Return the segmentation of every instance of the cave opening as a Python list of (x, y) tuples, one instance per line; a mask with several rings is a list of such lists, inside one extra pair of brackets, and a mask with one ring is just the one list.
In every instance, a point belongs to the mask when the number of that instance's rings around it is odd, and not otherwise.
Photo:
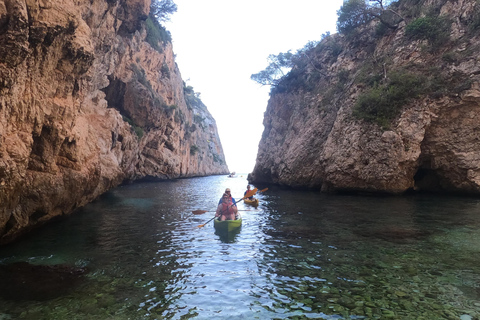
[(445, 191), (441, 184), (441, 180), (438, 172), (430, 168), (426, 167), (419, 167), (414, 177), (414, 190), (420, 192), (440, 192)]
[(126, 90), (126, 83), (118, 79), (113, 78), (113, 77), (108, 75), (109, 85), (102, 90), (106, 95), (105, 99), (106, 99), (109, 108), (113, 108), (118, 110), (123, 116), (125, 112), (124, 107), (124, 98)]

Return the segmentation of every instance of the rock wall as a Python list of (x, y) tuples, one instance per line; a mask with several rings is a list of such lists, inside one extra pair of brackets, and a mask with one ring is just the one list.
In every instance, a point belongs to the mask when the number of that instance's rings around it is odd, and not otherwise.
[[(248, 180), (254, 183), (269, 183), (300, 188), (316, 188), (326, 191), (366, 192), (399, 194), (409, 190), (468, 193), (478, 194), (480, 190), (480, 72), (478, 20), (480, 21), (479, 4), (472, 0), (442, 1), (424, 1), (423, 6), (399, 7), (400, 12), (406, 19), (394, 30), (378, 36), (378, 21), (358, 30), (354, 38), (336, 34), (326, 38), (309, 54), (311, 60), (296, 80), (303, 79), (304, 85), (299, 88), (288, 76), (282, 84), (286, 89), (273, 88), (264, 119), (265, 129), (260, 143), (255, 167)], [(389, 125), (385, 126), (356, 117), (353, 111), (360, 95), (366, 91), (365, 71), (370, 69), (370, 80), (375, 75), (378, 82), (393, 70), (401, 70), (426, 75), (431, 82), (442, 80), (436, 91), (409, 100)], [(437, 10), (437, 17), (447, 17), (449, 30), (448, 41), (438, 48), (433, 48), (430, 42), (424, 39), (413, 39), (405, 34), (407, 25), (419, 17), (424, 17), (429, 8)], [(414, 17), (412, 10), (425, 10)]]
[(102, 1), (40, 0), (0, 0), (0, 243), (6, 243), (28, 230), (54, 217), (67, 214), (91, 201), (106, 191), (124, 182), (140, 179), (167, 179), (228, 173), (215, 121), (191, 89), (185, 87), (175, 61), (170, 41), (147, 37), (152, 30), (152, 21), (148, 19), (150, 1), (136, 0)]

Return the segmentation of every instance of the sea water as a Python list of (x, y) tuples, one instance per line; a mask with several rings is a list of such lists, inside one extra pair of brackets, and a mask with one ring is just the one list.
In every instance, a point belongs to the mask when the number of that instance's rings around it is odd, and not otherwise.
[[(46, 225), (14, 243), (0, 248), (0, 267), (4, 267), (3, 277), (24, 283), (0, 289), (0, 319), (313, 319), (454, 319), (471, 320), (480, 318), (480, 198), (421, 195), (383, 197), (373, 196), (327, 195), (312, 191), (298, 191), (273, 187), (257, 195), (261, 203), (256, 209), (239, 202), (238, 207), (243, 217), (243, 227), (228, 237), (216, 234), (212, 222), (202, 225), (212, 218), (218, 202), (225, 188), (230, 188), (234, 197), (241, 198), (247, 186), (246, 176), (218, 176), (153, 183), (137, 183), (116, 188), (66, 218)], [(58, 266), (76, 268), (85, 271), (74, 281), (64, 283), (52, 276)], [(35, 276), (27, 277), (20, 271), (5, 271), (5, 267), (20, 263), (28, 266)], [(203, 215), (192, 215), (193, 210), (208, 210)], [(45, 271), (44, 266), (52, 266), (53, 270)]]

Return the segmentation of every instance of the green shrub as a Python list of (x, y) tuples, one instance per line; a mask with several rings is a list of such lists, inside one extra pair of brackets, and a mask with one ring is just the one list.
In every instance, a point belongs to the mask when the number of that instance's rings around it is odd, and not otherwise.
[(327, 90), (323, 92), (321, 92), (321, 97), (322, 97), (320, 105), (319, 103), (319, 108), (322, 109), (326, 109), (331, 105), (333, 104), (335, 97), (336, 92), (337, 94), (337, 87), (335, 86), (333, 87), (331, 87)]
[(338, 17), (337, 22), (337, 29), (340, 33), (345, 35), (349, 34), (353, 31), (360, 26), (365, 25), (373, 19), (373, 17), (369, 11), (370, 8), (366, 1), (362, 0), (348, 0), (343, 2), (343, 4), (337, 12)]
[(194, 122), (200, 124), (205, 120), (205, 118), (197, 114), (195, 114), (194, 117)]
[(450, 27), (450, 21), (445, 17), (436, 17), (429, 16), (420, 18), (414, 20), (406, 26), (405, 35), (411, 39), (415, 39), (428, 40), (431, 45), (435, 48), (439, 47), (448, 41), (449, 37)]
[(340, 54), (343, 50), (343, 48), (342, 44), (338, 41), (334, 41), (329, 45), (329, 49), (331, 50), (332, 55), (334, 59), (332, 60), (336, 61), (336, 59)]
[(223, 164), (223, 162), (219, 155), (218, 154), (214, 154), (212, 155), (213, 157), (213, 161), (218, 163)]
[(177, 107), (175, 104), (175, 114), (174, 118), (175, 122), (180, 123), (184, 123), (185, 119), (185, 116), (182, 110), (181, 109), (177, 109)]
[(355, 82), (363, 84), (369, 87), (373, 87), (382, 81), (384, 77), (382, 68), (381, 63), (375, 63), (372, 61), (366, 61), (361, 68), (357, 73), (355, 77)]
[(480, 29), (480, 3), (478, 0), (476, 3), (470, 19), (468, 22), (468, 25), (470, 29), (470, 31), (474, 32)]
[(356, 104), (353, 110), (353, 115), (357, 118), (376, 123), (385, 128), (389, 127), (391, 122), (400, 112), (402, 107), (410, 100), (418, 97), (425, 89), (424, 84), (426, 79), (420, 76), (402, 71), (398, 71), (392, 73), (386, 83), (380, 85), (376, 85), (359, 96)]
[(187, 86), (184, 82), (184, 96), (188, 110), (193, 110), (194, 107), (202, 109), (206, 109), (205, 105), (203, 103), (200, 98), (200, 93), (195, 92), (193, 87), (191, 86)]
[(189, 124), (187, 122), (186, 127), (186, 131), (191, 132), (195, 132), (197, 129), (197, 127), (195, 123)]
[(162, 66), (160, 70), (162, 74), (163, 77), (163, 74), (166, 78), (170, 78), (170, 71), (168, 65), (164, 62), (162, 65)]
[(193, 144), (190, 148), (190, 154), (193, 155), (194, 155), (200, 150), (198, 146), (194, 145)]
[(340, 69), (338, 73), (338, 79), (341, 84), (346, 84), (349, 79), (349, 74), (350, 74), (349, 70), (344, 69)]
[(194, 90), (192, 86), (186, 86), (185, 82), (184, 81), (184, 93), (187, 94), (194, 94)]
[(378, 23), (375, 29), (375, 35), (379, 38), (380, 38), (386, 35), (390, 29), (384, 24), (380, 23)]
[(134, 121), (128, 117), (124, 115), (122, 115), (122, 117), (123, 121), (127, 122), (133, 129), (133, 130), (139, 139), (140, 139), (143, 137), (144, 133), (144, 129), (134, 123)]
[(144, 132), (143, 128), (142, 128), (138, 126), (134, 126), (134, 131), (138, 138), (141, 139), (143, 137), (144, 133)]
[(149, 80), (147, 79), (145, 70), (142, 68), (133, 63), (132, 62), (131, 67), (134, 73), (136, 80), (144, 86), (151, 92), (154, 93), (153, 87), (152, 86)]
[(171, 42), (171, 36), (170, 32), (165, 29), (153, 16), (149, 16), (145, 22), (146, 29), (147, 33), (145, 40), (156, 50), (160, 52), (164, 52), (163, 51), (161, 44)]

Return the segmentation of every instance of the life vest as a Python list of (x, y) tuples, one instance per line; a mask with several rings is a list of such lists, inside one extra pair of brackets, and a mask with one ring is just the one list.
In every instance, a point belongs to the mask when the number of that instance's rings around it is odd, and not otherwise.
[(227, 213), (231, 215), (234, 214), (234, 209), (233, 209), (231, 200), (229, 200), (228, 203), (226, 203), (222, 202), (221, 214), (223, 215), (227, 214)]

